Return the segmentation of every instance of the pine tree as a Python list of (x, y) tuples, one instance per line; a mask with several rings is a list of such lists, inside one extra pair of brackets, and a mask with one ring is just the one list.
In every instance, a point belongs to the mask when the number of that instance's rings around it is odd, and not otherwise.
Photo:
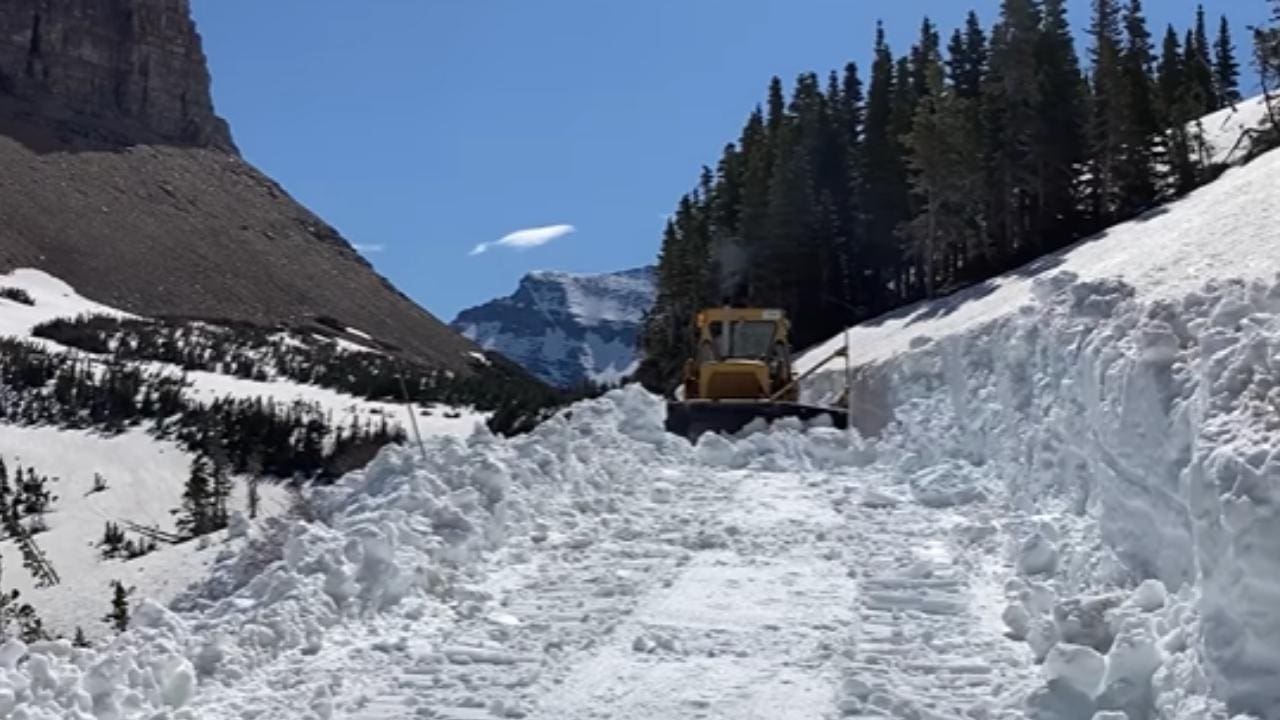
[(1035, 228), (1038, 175), (1033, 152), (1039, 126), (1037, 109), (1041, 106), (1040, 85), (1036, 73), (1036, 59), (1040, 30), (1040, 18), (1036, 4), (1029, 0), (1003, 0), (999, 20), (991, 35), (989, 71), (983, 101), (989, 175), (989, 231), (1001, 262), (1029, 257), (1040, 245), (1043, 239)]
[(1123, 94), (1125, 82), (1122, 60), (1122, 41), (1119, 12), (1114, 0), (1095, 0), (1091, 29), (1092, 43), (1092, 106), (1089, 135), (1092, 163), (1090, 170), (1090, 205), (1096, 226), (1110, 225), (1116, 219), (1120, 202), (1117, 175), (1122, 153), (1126, 120), (1124, 113)]
[(947, 65), (949, 80), (956, 93), (961, 99), (976, 100), (981, 96), (983, 78), (986, 72), (988, 59), (987, 38), (976, 13), (972, 11), (968, 14), (963, 32), (957, 28), (949, 41)]
[(85, 649), (92, 647), (82, 627), (77, 625), (76, 627), (72, 643), (74, 647)]
[(843, 143), (845, 160), (843, 178), (839, 181), (844, 187), (832, 188), (832, 200), (836, 205), (834, 210), (840, 236), (838, 244), (839, 260), (839, 298), (845, 304), (835, 313), (840, 318), (848, 307), (866, 306), (868, 300), (863, 278), (867, 262), (863, 231), (866, 226), (865, 146), (864, 142), (866, 99), (858, 65), (850, 63), (845, 66), (841, 86), (841, 107), (835, 119), (840, 126), (837, 141)]
[(1232, 41), (1228, 19), (1224, 14), (1220, 19), (1219, 33), (1214, 45), (1215, 60), (1214, 65), (1215, 89), (1219, 107), (1233, 106), (1241, 100), (1239, 88), (1239, 65), (1235, 56), (1235, 48)]
[(1198, 181), (1197, 165), (1192, 154), (1191, 134), (1188, 126), (1195, 116), (1197, 109), (1183, 92), (1186, 87), (1184, 57), (1175, 28), (1169, 25), (1162, 46), (1161, 58), (1157, 67), (1157, 95), (1161, 112), (1168, 126), (1164, 158), (1168, 171), (1165, 179), (1166, 195), (1172, 197), (1181, 196), (1195, 187)]
[(873, 314), (892, 307), (893, 303), (888, 293), (898, 255), (895, 233), (899, 223), (906, 218), (906, 183), (901, 154), (894, 136), (895, 63), (885, 39), (884, 26), (877, 24), (875, 52), (867, 98), (863, 175), (865, 206), (865, 226), (861, 234), (866, 244), (866, 269), (864, 274), (867, 302)]
[[(737, 236), (744, 254), (749, 258), (768, 243), (768, 202), (774, 167), (773, 162), (774, 156), (773, 145), (762, 112), (758, 109), (749, 118), (741, 136), (740, 144), (742, 156), (743, 175), (740, 206), (736, 214), (740, 224)], [(758, 263), (751, 262), (743, 279), (745, 287), (732, 289), (745, 297), (755, 297), (753, 283), (758, 281), (763, 270)], [(680, 332), (684, 332), (692, 320), (694, 309), (684, 307), (679, 314), (681, 318)]]
[(782, 129), (785, 119), (785, 111), (786, 101), (781, 79), (774, 75), (770, 81), (767, 96), (767, 107), (768, 113), (766, 127), (770, 142), (774, 143)]
[(1215, 111), (1219, 106), (1215, 86), (1212, 56), (1207, 34), (1205, 13), (1202, 5), (1198, 6), (1194, 27), (1188, 31), (1187, 40), (1184, 45), (1184, 76), (1187, 86), (1185, 91), (1196, 105), (1196, 117)]
[(928, 86), (919, 104), (908, 141), (912, 186), (921, 212), (905, 227), (911, 252), (921, 267), (925, 297), (933, 297), (939, 288), (957, 280), (956, 272), (969, 252), (978, 231), (973, 221), (982, 211), (982, 196), (973, 190), (981, 187), (981, 156), (980, 137), (974, 124), (976, 115), (968, 107), (976, 100), (961, 98), (957, 89), (944, 87), (942, 65), (936, 59), (928, 71)]
[(105, 526), (103, 538), (100, 544), (104, 558), (114, 558), (120, 555), (126, 541), (124, 531), (116, 524), (107, 520)]
[(1036, 55), (1038, 78), (1037, 130), (1033, 146), (1038, 190), (1036, 227), (1044, 245), (1051, 249), (1062, 247), (1084, 233), (1079, 210), (1081, 202), (1078, 180), (1086, 155), (1086, 100), (1084, 96), (1079, 58), (1075, 50), (1064, 0), (1045, 0), (1042, 7), (1042, 24)]
[(189, 537), (197, 537), (211, 532), (214, 528), (214, 511), (211, 484), (211, 470), (209, 460), (201, 454), (193, 459), (183, 496), (180, 516), (177, 521), (178, 530)]
[(919, 40), (912, 48), (909, 58), (911, 66), (911, 84), (913, 95), (917, 98), (921, 98), (935, 91), (932, 85), (931, 76), (935, 64), (941, 56), (940, 36), (936, 27), (929, 18), (925, 17), (922, 22)]
[(1147, 29), (1140, 0), (1129, 0), (1124, 19), (1126, 42), (1122, 57), (1122, 87), (1120, 97), (1123, 120), (1119, 129), (1120, 150), (1116, 166), (1116, 176), (1119, 195), (1119, 217), (1130, 217), (1151, 207), (1156, 199), (1155, 171), (1152, 150), (1153, 141), (1159, 129), (1152, 94), (1151, 70), (1152, 62), (1151, 38)]
[(132, 590), (127, 590), (120, 581), (112, 581), (111, 585), (112, 589), (111, 610), (102, 619), (112, 626), (118, 633), (122, 633), (128, 629), (129, 617), (129, 596)]
[(226, 528), (229, 520), (228, 502), (232, 492), (232, 483), (229, 464), (225, 452), (218, 452), (212, 455), (211, 522), (214, 529)]

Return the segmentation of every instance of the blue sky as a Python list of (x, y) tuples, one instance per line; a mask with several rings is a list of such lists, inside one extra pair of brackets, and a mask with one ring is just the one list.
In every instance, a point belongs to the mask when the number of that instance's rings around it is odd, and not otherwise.
[[(876, 18), (883, 18), (895, 53), (907, 50), (926, 14), (949, 33), (972, 7), (989, 27), (999, 0), (896, 0), (634, 0), (192, 0), (211, 66), (215, 105), (228, 120), (244, 155), (360, 247), (379, 272), (446, 322), (461, 309), (510, 292), (527, 270), (610, 271), (654, 261), (665, 214), (694, 183), (701, 164), (714, 164), (724, 143), (734, 139), (774, 73), (789, 83), (801, 71), (825, 72), (853, 59), (866, 71)], [(1264, 0), (1207, 0), (1212, 30), (1220, 13), (1229, 12), (1241, 51), (1248, 46), (1243, 26), (1265, 16)], [(1147, 14), (1158, 39), (1169, 21), (1184, 29), (1192, 21), (1197, 0), (1146, 0)], [(1076, 31), (1087, 24), (1089, 0), (1070, 0)]]

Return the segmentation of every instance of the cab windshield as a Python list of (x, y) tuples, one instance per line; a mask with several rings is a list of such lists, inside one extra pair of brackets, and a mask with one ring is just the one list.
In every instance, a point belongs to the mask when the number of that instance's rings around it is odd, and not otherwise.
[(726, 323), (717, 322), (713, 323), (710, 330), (717, 350), (721, 358), (758, 359), (766, 358), (770, 353), (775, 333), (775, 323), (770, 321), (735, 321)]

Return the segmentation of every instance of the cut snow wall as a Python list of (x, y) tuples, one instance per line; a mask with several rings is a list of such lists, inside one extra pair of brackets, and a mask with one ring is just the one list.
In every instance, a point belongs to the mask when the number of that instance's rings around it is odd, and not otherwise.
[[(1096, 521), (1100, 538), (1124, 564), (1130, 579), (1157, 578), (1173, 589), (1188, 583), (1198, 588), (1202, 618), (1201, 648), (1219, 693), (1237, 709), (1264, 712), (1280, 706), (1280, 620), (1280, 337), (1280, 282), (1217, 281), (1179, 300), (1139, 301), (1133, 288), (1119, 281), (1082, 281), (1064, 272), (1034, 282), (1034, 300), (1006, 317), (958, 335), (916, 343), (914, 349), (892, 361), (861, 370), (854, 406), (872, 414), (893, 412), (885, 437), (933, 463), (959, 457), (988, 467), (1006, 481), (1011, 502), (1027, 512), (1067, 510)], [(842, 382), (842, 371), (821, 376), (809, 391), (819, 394)], [(1078, 572), (1104, 573), (1096, 566)]]

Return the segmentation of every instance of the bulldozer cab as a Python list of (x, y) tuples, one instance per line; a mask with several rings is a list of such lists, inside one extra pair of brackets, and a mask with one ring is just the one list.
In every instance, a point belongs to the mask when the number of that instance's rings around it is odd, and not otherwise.
[[(695, 442), (705, 432), (734, 433), (755, 422), (792, 418), (807, 422), (825, 417), (837, 428), (848, 428), (848, 413), (843, 409), (799, 403), (799, 378), (793, 375), (789, 343), (789, 323), (781, 309), (723, 307), (707, 309), (697, 314), (694, 324), (695, 353), (685, 361), (682, 387), (683, 397), (668, 402), (665, 429)], [(810, 375), (828, 362), (829, 358), (805, 372)]]
[(749, 308), (715, 308), (701, 311), (696, 318), (697, 353), (685, 366), (685, 397), (691, 399), (726, 400), (757, 400), (770, 398), (790, 384), (789, 325), (781, 310)]

